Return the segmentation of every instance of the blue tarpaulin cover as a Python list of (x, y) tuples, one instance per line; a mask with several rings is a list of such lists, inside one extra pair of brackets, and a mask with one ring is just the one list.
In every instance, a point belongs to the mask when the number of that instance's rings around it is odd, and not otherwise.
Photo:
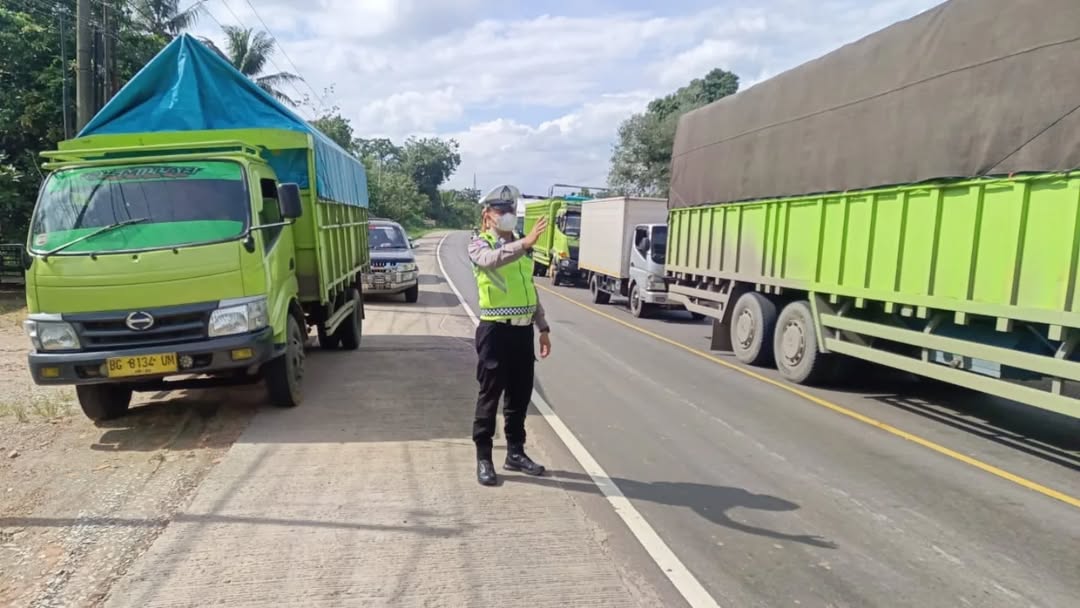
[[(320, 198), (365, 208), (369, 203), (366, 176), (363, 164), (322, 133), (264, 91), (215, 52), (188, 34), (184, 34), (172, 41), (122, 88), (77, 136), (155, 132), (244, 129), (280, 129), (310, 133), (314, 141), (317, 190)], [(305, 188), (309, 187), (307, 159), (303, 151), (265, 156), (282, 182), (294, 182)]]

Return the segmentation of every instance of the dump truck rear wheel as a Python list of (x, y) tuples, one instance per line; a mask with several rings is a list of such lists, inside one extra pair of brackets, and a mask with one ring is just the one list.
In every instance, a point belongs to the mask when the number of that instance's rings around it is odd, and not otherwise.
[(269, 395), (270, 402), (277, 407), (294, 407), (300, 404), (302, 397), (301, 387), (304, 374), (304, 336), (299, 324), (294, 316), (290, 315), (287, 321), (285, 353), (271, 361), (266, 367), (264, 373), (264, 379)]
[(76, 387), (77, 397), (81, 408), (86, 416), (93, 421), (103, 421), (117, 418), (126, 414), (129, 409), (133, 393), (131, 388), (120, 385), (102, 384), (98, 385), (81, 385)]
[(319, 323), (317, 326), (317, 335), (320, 348), (324, 350), (334, 350), (339, 348), (341, 343), (340, 338), (335, 334), (327, 334), (324, 323)]
[(359, 348), (362, 339), (361, 300), (360, 292), (355, 288), (350, 291), (350, 295), (354, 304), (354, 309), (347, 319), (343, 321), (336, 333), (341, 343), (342, 347), (346, 350), (355, 350)]
[(609, 304), (610, 300), (610, 294), (599, 289), (599, 278), (595, 275), (590, 276), (590, 291), (593, 303), (601, 305)]
[(776, 305), (770, 300), (757, 292), (748, 292), (741, 296), (733, 309), (730, 330), (734, 353), (737, 359), (746, 364), (757, 366), (765, 366), (773, 362), (773, 336), (776, 325), (777, 315)]
[(834, 357), (819, 351), (813, 317), (809, 303), (805, 301), (797, 301), (789, 304), (782, 311), (777, 322), (774, 341), (774, 358), (779, 372), (786, 379), (797, 384), (818, 384), (834, 376), (835, 363)]

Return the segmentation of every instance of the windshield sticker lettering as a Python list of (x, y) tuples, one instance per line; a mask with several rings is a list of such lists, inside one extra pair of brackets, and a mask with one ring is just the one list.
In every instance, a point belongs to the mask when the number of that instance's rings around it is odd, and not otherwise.
[(85, 180), (90, 181), (130, 181), (148, 179), (181, 179), (191, 177), (201, 171), (202, 167), (190, 166), (141, 166), (137, 167), (126, 167), (115, 169), (105, 169), (98, 171), (87, 171), (80, 176)]

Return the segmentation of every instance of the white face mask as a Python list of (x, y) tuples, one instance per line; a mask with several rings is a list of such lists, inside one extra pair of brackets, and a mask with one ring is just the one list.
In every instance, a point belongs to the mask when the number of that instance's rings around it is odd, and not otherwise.
[(517, 220), (516, 215), (512, 213), (507, 213), (497, 216), (495, 224), (497, 230), (504, 232), (512, 232), (516, 226)]

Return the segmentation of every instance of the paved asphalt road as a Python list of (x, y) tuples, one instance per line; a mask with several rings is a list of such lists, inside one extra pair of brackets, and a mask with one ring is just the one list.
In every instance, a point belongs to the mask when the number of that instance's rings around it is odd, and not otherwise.
[[(662, 538), (722, 606), (976, 606), (1075, 606), (1080, 595), (1080, 424), (949, 387), (921, 384), (880, 370), (858, 371), (860, 388), (828, 391), (809, 389), (805, 392), (825, 401), (816, 403), (657, 338), (707, 352), (710, 326), (677, 312), (647, 322), (634, 319), (618, 301), (600, 308), (588, 303), (585, 289), (553, 288), (543, 283), (541, 297), (553, 326), (554, 355), (539, 365), (537, 389)], [(441, 257), (448, 274), (475, 310), (474, 284), (466, 253), (467, 233), (452, 233), (443, 244)], [(586, 476), (555, 471), (554, 476), (571, 491), (596, 492)], [(903, 437), (872, 425), (881, 422), (911, 435)], [(607, 523), (613, 535), (627, 534), (616, 521)], [(773, 370), (752, 370), (766, 378), (777, 378)], [(710, 353), (728, 362), (726, 353)]]

